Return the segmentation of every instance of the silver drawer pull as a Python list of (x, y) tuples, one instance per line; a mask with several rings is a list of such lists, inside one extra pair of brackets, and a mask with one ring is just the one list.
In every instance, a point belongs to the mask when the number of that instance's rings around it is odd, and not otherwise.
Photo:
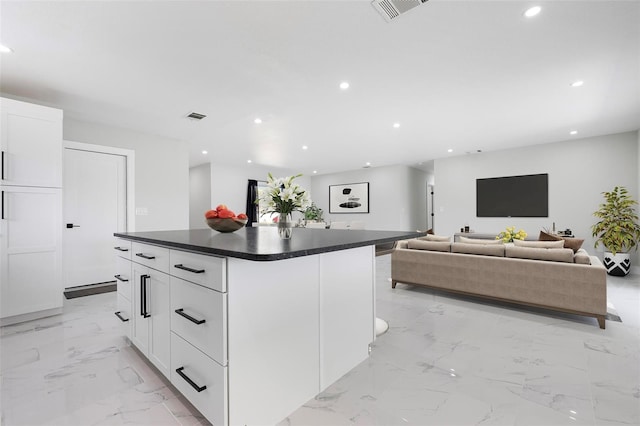
[(203, 273), (206, 271), (203, 269), (195, 269), (187, 267), (182, 264), (177, 264), (173, 266), (175, 267), (175, 268), (198, 274)]
[(155, 259), (155, 256), (152, 256), (146, 255), (143, 253), (136, 253), (136, 256), (149, 260)]
[(122, 252), (125, 252), (130, 251), (126, 248), (121, 247), (117, 246), (119, 247), (114, 247), (114, 249)]
[(188, 383), (198, 392), (202, 392), (203, 390), (208, 389), (206, 385), (202, 386), (199, 386), (194, 382), (184, 373), (183, 374), (184, 366), (177, 369), (176, 370), (177, 373)]
[(205, 323), (207, 321), (204, 319), (198, 320), (185, 313), (183, 308), (179, 308), (181, 309), (176, 309), (175, 312), (176, 313), (181, 316), (198, 325)]
[(128, 282), (129, 280), (125, 278), (123, 278), (119, 273), (118, 275), (114, 275), (114, 277), (118, 280), (122, 282)]

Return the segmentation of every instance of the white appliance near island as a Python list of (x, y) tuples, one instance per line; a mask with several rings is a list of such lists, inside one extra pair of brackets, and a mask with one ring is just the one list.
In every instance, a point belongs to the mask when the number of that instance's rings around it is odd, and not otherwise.
[(62, 312), (63, 299), (61, 254), (62, 248), (62, 128), (63, 112), (58, 109), (22, 102), (6, 98), (0, 98), (1, 200), (0, 233), (0, 324), (5, 325), (55, 314)]
[(143, 355), (214, 425), (261, 425), (276, 424), (367, 358), (375, 335), (375, 244), (414, 237), (417, 233), (384, 231), (353, 231), (298, 229), (292, 240), (280, 240), (274, 227), (253, 227), (229, 235), (206, 230), (117, 233), (116, 254), (121, 261), (117, 275), (127, 280), (118, 280), (118, 316), (123, 325), (123, 331)]

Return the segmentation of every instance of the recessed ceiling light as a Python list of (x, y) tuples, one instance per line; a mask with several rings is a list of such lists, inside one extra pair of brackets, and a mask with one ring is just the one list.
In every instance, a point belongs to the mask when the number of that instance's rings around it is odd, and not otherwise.
[(247, 163), (251, 164), (249, 163), (252, 163), (252, 160), (249, 159), (248, 158)]
[(365, 165), (366, 167), (370, 167), (371, 165), (371, 163), (370, 162), (366, 162)]
[(575, 135), (579, 132), (576, 130), (572, 130), (571, 132), (570, 130), (570, 135)]
[(254, 121), (255, 124), (261, 124), (262, 122), (263, 121), (259, 118), (255, 118)]
[(203, 149), (202, 154), (206, 155), (207, 153), (208, 155), (208, 151), (204, 150)]
[(541, 10), (541, 7), (539, 6), (535, 6), (528, 9), (524, 12), (524, 16), (530, 18), (535, 16), (539, 14)]
[(448, 153), (452, 153), (453, 151), (453, 149), (448, 149), (447, 151)]
[(583, 85), (584, 83), (585, 82), (581, 80), (577, 80), (579, 81), (576, 81), (572, 83), (571, 82), (571, 87), (579, 87)]
[(341, 90), (345, 90), (349, 88), (350, 86), (350, 84), (348, 82), (344, 81), (342, 82), (341, 82), (339, 86)]
[(399, 128), (400, 127), (400, 123), (397, 122), (393, 124), (394, 129), (395, 128)]
[(308, 146), (304, 145), (302, 147), (303, 150), (307, 150), (308, 148)]
[(0, 45), (0, 53), (12, 53), (13, 51), (12, 49), (6, 46), (2, 45)]
[(317, 170), (315, 170), (314, 169), (313, 174), (317, 174)]

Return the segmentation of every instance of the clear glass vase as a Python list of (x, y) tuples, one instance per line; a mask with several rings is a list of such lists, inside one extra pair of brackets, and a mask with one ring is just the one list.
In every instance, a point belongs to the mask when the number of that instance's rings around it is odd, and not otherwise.
[(291, 213), (280, 213), (278, 220), (278, 224), (277, 226), (279, 237), (282, 239), (291, 239), (294, 224), (293, 222)]

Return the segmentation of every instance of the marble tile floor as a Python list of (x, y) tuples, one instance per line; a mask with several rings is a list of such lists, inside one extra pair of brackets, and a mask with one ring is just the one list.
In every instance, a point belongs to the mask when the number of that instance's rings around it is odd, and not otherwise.
[[(377, 258), (377, 315), (389, 321), (390, 329), (375, 342), (371, 357), (282, 421), (279, 426), (320, 425), (640, 425), (640, 275), (623, 278), (609, 277), (608, 296), (623, 322), (607, 321), (607, 330), (601, 330), (594, 319), (471, 299), (400, 284), (392, 291), (390, 284), (390, 255)], [(0, 425), (207, 425), (207, 421), (120, 336), (119, 322), (113, 314), (116, 302), (115, 292), (65, 301), (65, 314), (0, 329)]]

